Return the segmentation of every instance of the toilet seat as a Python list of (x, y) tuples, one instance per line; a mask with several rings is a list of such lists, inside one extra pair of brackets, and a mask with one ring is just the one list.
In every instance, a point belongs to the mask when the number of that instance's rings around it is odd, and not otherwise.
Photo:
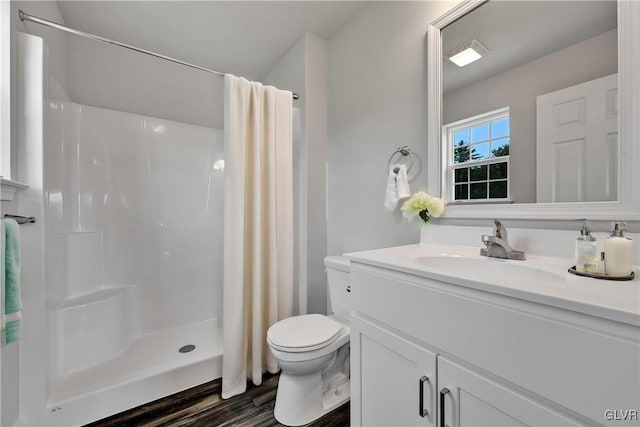
[(326, 347), (336, 340), (343, 328), (341, 324), (326, 316), (318, 314), (311, 314), (292, 317), (277, 322), (269, 328), (267, 335), (267, 339), (271, 347), (277, 350), (290, 353), (299, 353), (313, 351)]

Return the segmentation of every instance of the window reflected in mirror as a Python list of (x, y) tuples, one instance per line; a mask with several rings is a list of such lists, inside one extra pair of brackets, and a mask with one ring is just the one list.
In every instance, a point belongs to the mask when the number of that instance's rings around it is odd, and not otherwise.
[(509, 108), (504, 108), (466, 119), (444, 126), (443, 139), (451, 156), (450, 166), (447, 170), (448, 191), (453, 193), (453, 201), (509, 201), (509, 195), (509, 152), (510, 130)]

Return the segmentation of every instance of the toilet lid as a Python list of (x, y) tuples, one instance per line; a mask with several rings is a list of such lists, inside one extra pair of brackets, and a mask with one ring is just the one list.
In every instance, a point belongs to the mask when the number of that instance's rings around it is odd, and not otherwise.
[(324, 315), (316, 314), (296, 316), (279, 321), (270, 327), (267, 333), (267, 340), (278, 350), (293, 352), (309, 351), (324, 347), (334, 341), (338, 336), (342, 328), (340, 324)]

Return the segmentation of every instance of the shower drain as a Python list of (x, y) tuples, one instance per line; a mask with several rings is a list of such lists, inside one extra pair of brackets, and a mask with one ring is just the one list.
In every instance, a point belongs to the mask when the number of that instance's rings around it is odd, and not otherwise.
[(179, 348), (179, 352), (182, 353), (187, 353), (192, 351), (195, 349), (195, 345), (189, 344), (190, 345), (185, 345)]

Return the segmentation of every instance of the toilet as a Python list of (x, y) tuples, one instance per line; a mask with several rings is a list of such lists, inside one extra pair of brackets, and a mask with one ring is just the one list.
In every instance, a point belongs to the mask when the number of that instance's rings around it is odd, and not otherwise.
[(349, 325), (350, 301), (349, 261), (343, 256), (328, 256), (324, 261), (326, 267), (330, 301), (333, 314), (329, 315), (313, 314), (296, 316), (279, 321), (270, 327), (267, 333), (267, 342), (281, 369), (274, 411), (274, 415), (277, 421), (288, 426), (300, 426), (315, 420), (348, 401), (350, 396), (350, 329)]

